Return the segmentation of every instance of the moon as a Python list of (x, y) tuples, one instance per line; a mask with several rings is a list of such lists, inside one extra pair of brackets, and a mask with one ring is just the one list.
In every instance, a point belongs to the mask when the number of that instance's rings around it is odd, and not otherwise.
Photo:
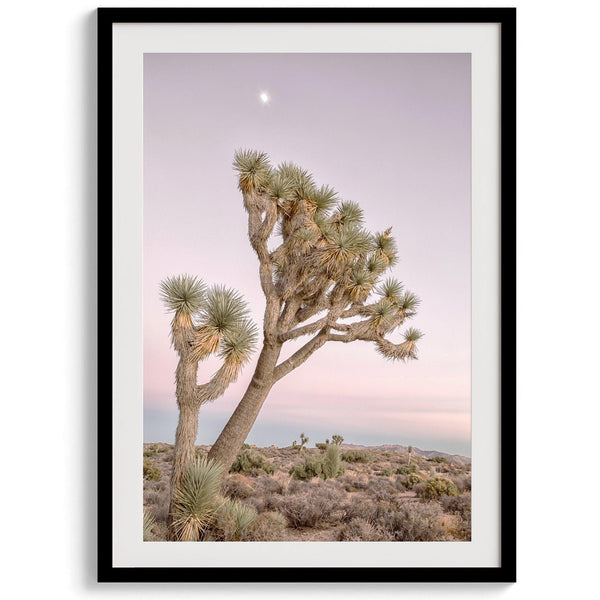
[(259, 98), (260, 96), (260, 99), (263, 104), (267, 104), (270, 100), (270, 98), (267, 92), (261, 92)]

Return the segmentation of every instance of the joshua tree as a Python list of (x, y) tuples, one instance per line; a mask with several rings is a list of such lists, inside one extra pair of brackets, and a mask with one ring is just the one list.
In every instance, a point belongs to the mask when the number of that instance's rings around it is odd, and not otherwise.
[(309, 439), (304, 433), (301, 433), (300, 436), (300, 442), (299, 449), (299, 453), (301, 453), (305, 445), (308, 443)]
[[(219, 286), (213, 286), (207, 290), (202, 281), (188, 274), (167, 278), (161, 284), (161, 296), (168, 310), (174, 313), (171, 325), (172, 343), (179, 357), (176, 373), (176, 397), (179, 410), (179, 419), (176, 432), (171, 487), (171, 499), (170, 514), (172, 514), (173, 499), (182, 477), (195, 455), (195, 440), (197, 435), (199, 411), (202, 404), (212, 401), (223, 395), (228, 386), (236, 380), (243, 366), (251, 357), (257, 341), (257, 328), (248, 318), (248, 308), (242, 297), (235, 291)], [(213, 354), (217, 354), (223, 361), (221, 366), (206, 384), (197, 385), (198, 363)]]
[[(385, 358), (403, 361), (416, 358), (416, 343), (422, 334), (414, 328), (406, 329), (402, 343), (394, 343), (386, 337), (414, 315), (419, 299), (394, 279), (381, 280), (384, 274), (397, 261), (397, 248), (390, 229), (373, 235), (363, 228), (363, 212), (357, 203), (339, 200), (335, 191), (327, 185), (317, 186), (311, 174), (294, 164), (283, 163), (274, 169), (265, 153), (245, 150), (235, 153), (234, 165), (248, 218), (249, 241), (258, 258), (260, 283), (266, 299), (263, 328), (263, 345), (254, 375), (242, 399), (210, 451), (209, 457), (230, 466), (254, 423), (267, 396), (275, 383), (297, 368), (327, 342), (349, 343), (358, 340), (372, 342)], [(308, 340), (286, 360), (279, 361), (283, 344), (307, 336)]]
[(343, 436), (338, 434), (334, 434), (332, 437), (332, 441), (334, 445), (336, 445), (341, 446), (341, 445), (344, 440)]
[(409, 445), (408, 448), (408, 454), (407, 465), (410, 465), (410, 462), (413, 449), (412, 446)]

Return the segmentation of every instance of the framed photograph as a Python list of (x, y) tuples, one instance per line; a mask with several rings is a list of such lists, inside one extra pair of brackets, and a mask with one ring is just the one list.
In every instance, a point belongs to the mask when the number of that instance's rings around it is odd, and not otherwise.
[(99, 153), (99, 451), (98, 580), (104, 582), (510, 582), (516, 580), (515, 303), (515, 9), (472, 9), (104, 9), (98, 9)]

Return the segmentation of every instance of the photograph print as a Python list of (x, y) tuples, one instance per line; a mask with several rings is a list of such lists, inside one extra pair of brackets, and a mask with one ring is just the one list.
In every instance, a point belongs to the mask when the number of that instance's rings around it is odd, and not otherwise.
[(471, 53), (145, 53), (143, 60), (143, 455), (143, 539), (148, 542), (467, 542), (471, 540)]

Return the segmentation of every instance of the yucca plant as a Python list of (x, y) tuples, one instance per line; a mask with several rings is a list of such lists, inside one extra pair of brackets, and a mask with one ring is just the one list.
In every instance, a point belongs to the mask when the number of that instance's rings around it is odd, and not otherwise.
[(156, 521), (153, 515), (149, 511), (145, 510), (143, 512), (143, 541), (149, 541), (151, 538), (153, 529), (156, 524)]
[[(246, 303), (240, 294), (233, 290), (220, 286), (207, 287), (200, 279), (189, 275), (178, 275), (161, 281), (161, 297), (168, 311), (172, 312), (171, 335), (173, 345), (180, 358), (176, 370), (176, 397), (179, 410), (179, 418), (175, 439), (173, 466), (171, 478), (171, 504), (169, 514), (169, 524), (170, 538), (175, 534), (172, 528), (174, 496), (186, 469), (195, 456), (195, 441), (197, 436), (199, 411), (201, 406), (222, 396), (229, 385), (236, 380), (243, 367), (249, 360), (255, 348), (257, 339), (257, 328), (248, 318), (249, 311)], [(199, 362), (214, 354), (223, 360), (222, 365), (207, 383), (198, 385), (197, 380)]]
[(222, 465), (203, 457), (189, 463), (179, 483), (176, 487), (173, 494), (170, 533), (171, 539), (181, 541), (199, 541), (214, 517), (219, 505), (219, 494), (223, 473)]
[[(347, 343), (359, 340), (373, 343), (382, 355), (392, 360), (407, 361), (417, 358), (417, 340), (423, 335), (416, 329), (407, 329), (400, 344), (386, 338), (416, 314), (419, 299), (394, 279), (383, 280), (384, 274), (398, 261), (398, 248), (390, 229), (373, 234), (366, 230), (363, 211), (359, 204), (341, 199), (332, 187), (318, 184), (308, 171), (290, 162), (272, 165), (266, 153), (253, 150), (241, 150), (235, 153), (233, 166), (238, 176), (238, 185), (248, 217), (248, 231), (250, 243), (258, 258), (260, 283), (266, 299), (263, 328), (264, 342), (254, 375), (242, 399), (210, 451), (209, 456), (229, 468), (235, 459), (273, 385), (307, 360), (327, 342)], [(284, 344), (302, 338), (308, 339), (285, 360), (279, 360)], [(212, 330), (206, 330), (206, 339), (211, 340)]]

